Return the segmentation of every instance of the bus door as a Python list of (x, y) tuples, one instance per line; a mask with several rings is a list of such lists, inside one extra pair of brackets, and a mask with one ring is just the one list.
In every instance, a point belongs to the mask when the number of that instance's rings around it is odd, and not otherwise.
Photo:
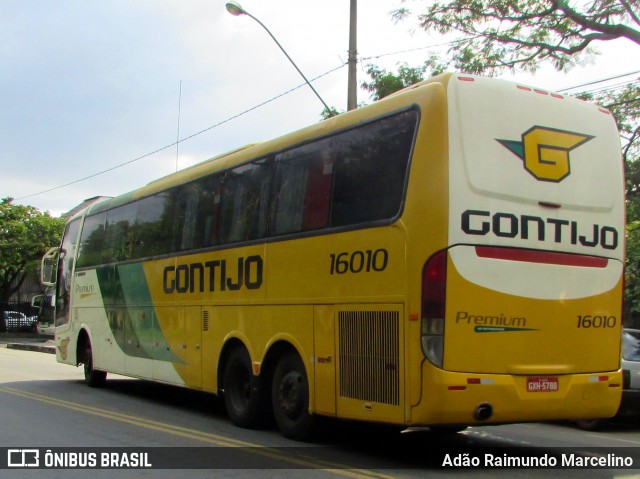
[(70, 307), (75, 254), (77, 243), (80, 224), (80, 220), (76, 220), (69, 223), (66, 228), (61, 247), (58, 254), (58, 268), (56, 282), (55, 326), (57, 328), (61, 326), (68, 326), (70, 318)]
[[(58, 259), (56, 279), (55, 312), (54, 311), (56, 338), (56, 354), (58, 362), (66, 362), (72, 364), (75, 359), (75, 345), (71, 344), (69, 335), (70, 315), (70, 310), (75, 253), (77, 244), (80, 224), (80, 220), (78, 219), (68, 223), (63, 238), (61, 246), (58, 252)], [(55, 257), (52, 252), (51, 258)], [(62, 335), (63, 331), (68, 333)]]

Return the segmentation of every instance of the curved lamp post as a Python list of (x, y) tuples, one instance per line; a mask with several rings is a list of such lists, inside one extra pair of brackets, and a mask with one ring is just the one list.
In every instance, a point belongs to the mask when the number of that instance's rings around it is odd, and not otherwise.
[(264, 29), (271, 37), (298, 72), (307, 84), (322, 103), (328, 112), (331, 114), (331, 110), (302, 72), (270, 31), (262, 22), (242, 8), (238, 2), (234, 1), (228, 1), (225, 6), (229, 13), (235, 16), (245, 15), (251, 18), (264, 28)]

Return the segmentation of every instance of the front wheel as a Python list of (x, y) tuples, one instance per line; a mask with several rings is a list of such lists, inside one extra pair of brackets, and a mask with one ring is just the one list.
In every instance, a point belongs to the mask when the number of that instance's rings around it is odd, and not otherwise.
[(84, 374), (85, 382), (88, 386), (93, 387), (100, 387), (105, 383), (107, 374), (105, 371), (101, 371), (93, 369), (93, 356), (92, 351), (91, 344), (89, 341), (86, 346), (85, 352), (84, 367)]
[(228, 414), (234, 425), (245, 428), (253, 428), (261, 426), (266, 417), (263, 413), (264, 408), (263, 393), (259, 378), (253, 377), (249, 353), (243, 348), (236, 348), (231, 353), (225, 365), (223, 376), (224, 402)]
[(311, 437), (315, 418), (309, 412), (309, 390), (307, 374), (303, 363), (297, 353), (288, 353), (279, 360), (274, 373), (272, 388), (272, 401), (274, 416), (279, 429), (284, 436), (288, 438), (302, 441), (307, 440)]

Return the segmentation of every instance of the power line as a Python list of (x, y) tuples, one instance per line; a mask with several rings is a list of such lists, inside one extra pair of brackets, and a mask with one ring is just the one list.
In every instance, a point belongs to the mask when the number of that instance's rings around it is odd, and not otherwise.
[(423, 50), (432, 49), (438, 47), (456, 44), (469, 39), (459, 39), (452, 41), (426, 46), (409, 49), (392, 52), (385, 53), (366, 57), (361, 57), (360, 61), (382, 58), (383, 57), (396, 55), (418, 51)]
[(604, 92), (612, 94), (615, 92), (619, 92), (633, 86), (640, 85), (640, 78), (637, 79), (628, 81), (628, 82), (619, 83), (612, 85), (596, 88), (592, 90), (587, 90), (581, 93), (591, 93), (593, 94), (598, 93), (602, 93)]
[[(115, 170), (139, 161), (171, 148), (180, 146), (179, 144), (189, 140), (251, 112), (284, 96), (307, 85), (303, 83), (252, 107), (184, 138), (178, 139), (174, 142), (135, 158), (119, 164), (70, 182), (15, 199), (18, 201), (30, 198), (61, 189), (87, 180)], [(457, 40), (439, 44), (366, 57), (362, 57), (361, 60), (366, 60), (421, 50), (458, 43), (463, 40)], [(640, 73), (640, 71), (636, 71), (611, 77), (557, 90), (561, 92), (596, 84)], [(347, 63), (342, 63), (341, 65), (311, 79), (312, 82), (345, 67)], [(631, 100), (627, 102), (632, 102), (637, 100)]]
[[(163, 151), (177, 146), (182, 143), (240, 117), (307, 85), (303, 83), (263, 102), (241, 112), (217, 123), (186, 137), (164, 146), (138, 157), (76, 180), (32, 194), (15, 199), (18, 201), (37, 196), (70, 186), (115, 170), (156, 154)], [(346, 63), (343, 64), (312, 79), (314, 81), (338, 70), (344, 67)]]
[(598, 80), (596, 80), (581, 84), (570, 87), (568, 87), (557, 90), (557, 92), (562, 92), (596, 84), (621, 78), (628, 76), (639, 74), (640, 70), (636, 71), (617, 75), (610, 77)]

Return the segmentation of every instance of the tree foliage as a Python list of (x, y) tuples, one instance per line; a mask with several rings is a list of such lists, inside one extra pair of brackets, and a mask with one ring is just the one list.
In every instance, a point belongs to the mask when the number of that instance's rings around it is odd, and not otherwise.
[[(535, 71), (542, 62), (550, 62), (560, 71), (584, 61), (594, 53), (593, 44), (599, 41), (607, 41), (624, 38), (640, 46), (640, 7), (637, 0), (597, 0), (574, 2), (563, 0), (453, 0), (430, 3), (425, 13), (418, 14), (419, 26), (426, 31), (432, 31), (444, 34), (454, 34), (460, 38), (450, 49), (449, 65), (456, 70), (472, 73), (492, 73), (505, 69)], [(405, 7), (394, 11), (394, 18), (398, 20), (408, 17), (412, 12)]]
[(633, 221), (627, 224), (626, 231), (626, 236), (627, 258), (625, 272), (625, 324), (629, 327), (640, 328), (640, 221)]
[(620, 134), (622, 151), (626, 172), (626, 189), (628, 204), (628, 211), (629, 221), (640, 220), (640, 85), (640, 81), (636, 81), (621, 89), (605, 90), (593, 93), (586, 92), (577, 96), (581, 99), (596, 103), (610, 110), (615, 118)]
[(51, 246), (57, 246), (60, 242), (65, 223), (64, 219), (51, 217), (49, 212), (42, 212), (31, 206), (15, 205), (12, 198), (2, 198), (0, 202), (0, 302), (6, 302), (20, 287), (29, 272)]
[(367, 73), (371, 78), (371, 82), (362, 82), (362, 88), (370, 93), (373, 100), (378, 100), (404, 88), (423, 80), (425, 73), (429, 67), (429, 63), (425, 63), (424, 65), (416, 67), (409, 67), (406, 63), (399, 66), (397, 75), (375, 65), (371, 64), (367, 66)]

